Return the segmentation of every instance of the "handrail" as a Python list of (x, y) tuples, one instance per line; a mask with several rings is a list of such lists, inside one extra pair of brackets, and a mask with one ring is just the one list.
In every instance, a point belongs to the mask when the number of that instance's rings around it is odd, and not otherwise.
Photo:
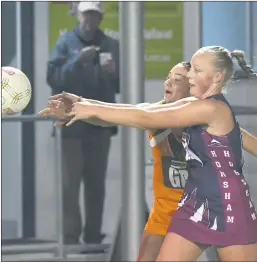
[(18, 116), (14, 115), (2, 115), (1, 120), (5, 122), (30, 122), (47, 121), (55, 121), (56, 119), (56, 117), (42, 117), (38, 115), (34, 115), (30, 114), (32, 115), (22, 115)]

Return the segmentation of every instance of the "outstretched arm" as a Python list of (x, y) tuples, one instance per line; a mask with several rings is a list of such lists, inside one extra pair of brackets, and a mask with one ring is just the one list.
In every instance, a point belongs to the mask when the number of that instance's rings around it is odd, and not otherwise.
[(210, 100), (201, 100), (197, 101), (189, 102), (182, 105), (167, 108), (159, 109), (153, 111), (146, 108), (133, 108), (121, 107), (117, 108), (114, 106), (108, 106), (92, 104), (88, 102), (75, 103), (73, 109), (67, 116), (75, 116), (69, 123), (69, 125), (78, 120), (82, 120), (93, 117), (96, 117), (104, 121), (116, 124), (140, 128), (144, 129), (178, 127), (183, 127), (200, 124), (208, 124), (212, 122), (216, 114), (216, 109), (217, 107), (215, 102)]
[[(197, 99), (193, 97), (189, 97), (189, 98), (182, 99), (178, 101), (177, 102), (164, 104), (160, 102), (154, 103), (142, 103), (134, 105), (130, 104), (124, 104), (108, 103), (96, 100), (87, 99), (83, 100), (97, 105), (101, 105), (106, 106), (112, 108), (128, 108), (130, 109), (135, 108), (147, 109), (145, 110), (151, 111), (168, 108), (174, 107), (179, 105), (183, 105), (189, 102), (195, 101)], [(96, 117), (88, 119), (84, 121), (94, 125), (102, 126), (106, 127), (114, 125), (113, 124), (109, 122), (99, 119)]]
[(242, 138), (243, 146), (244, 150), (253, 155), (257, 157), (257, 138), (242, 128), (241, 129)]
[[(154, 111), (160, 109), (167, 109), (173, 107), (180, 106), (178, 105), (183, 105), (189, 102), (195, 101), (196, 99), (192, 97), (185, 98), (173, 103), (164, 104), (159, 101), (160, 102), (149, 104), (151, 103), (143, 103), (135, 105), (129, 104), (124, 104), (108, 103), (96, 100), (88, 99), (83, 98), (70, 93), (64, 92), (63, 93), (55, 95), (49, 98), (51, 103), (56, 103), (57, 99), (59, 101), (63, 101), (65, 106), (71, 109), (73, 103), (80, 102), (89, 102), (90, 104), (97, 105), (101, 107), (112, 109), (134, 109), (143, 108), (148, 110), (146, 111)], [(87, 122), (91, 124), (103, 126), (110, 126), (114, 124), (116, 124), (104, 120), (90, 117), (91, 118), (80, 119), (83, 121)]]
[(182, 99), (172, 103), (167, 103), (165, 104), (160, 102), (152, 103), (142, 103), (134, 105), (132, 104), (127, 104), (119, 103), (121, 104), (113, 103), (108, 103), (96, 100), (82, 98), (81, 102), (82, 101), (87, 101), (93, 104), (101, 105), (116, 108), (126, 108), (124, 107), (131, 108), (136, 108), (141, 107), (139, 108), (144, 108), (150, 111), (160, 109), (168, 108), (177, 106), (185, 104), (189, 102), (196, 101), (197, 99), (193, 97), (188, 97), (183, 99)]

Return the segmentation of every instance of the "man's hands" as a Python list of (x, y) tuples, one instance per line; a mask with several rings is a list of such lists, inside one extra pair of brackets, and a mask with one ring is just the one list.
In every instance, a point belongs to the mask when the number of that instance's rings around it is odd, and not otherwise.
[[(78, 56), (80, 58), (78, 58), (81, 64), (83, 65), (87, 65), (87, 64), (92, 62), (96, 57), (97, 55), (97, 51), (99, 51), (99, 47), (93, 46), (89, 46), (84, 48), (80, 51), (80, 52)], [(103, 71), (110, 74), (115, 74), (117, 70), (116, 69), (116, 65), (111, 55), (109, 56), (105, 56), (110, 53), (101, 53), (99, 54), (100, 58), (100, 65)]]
[(88, 63), (90, 63), (96, 58), (97, 52), (99, 49), (98, 47), (92, 46), (88, 46), (84, 48), (80, 51), (80, 52), (78, 56), (80, 62), (84, 65)]
[(113, 59), (111, 59), (107, 61), (106, 64), (105, 64), (101, 66), (103, 71), (111, 74), (115, 74), (116, 72), (116, 67), (115, 63)]

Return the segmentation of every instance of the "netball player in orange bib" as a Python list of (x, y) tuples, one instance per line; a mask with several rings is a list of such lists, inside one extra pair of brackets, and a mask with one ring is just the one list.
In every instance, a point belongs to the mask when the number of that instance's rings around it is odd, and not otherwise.
[[(185, 157), (181, 142), (181, 135), (182, 131), (178, 129), (161, 129), (155, 130), (148, 130), (149, 134), (149, 141), (152, 148), (153, 162), (153, 182), (154, 204), (143, 233), (138, 257), (138, 261), (155, 261), (158, 254), (168, 228), (172, 215), (176, 211), (180, 197), (181, 198), (184, 186), (188, 175), (186, 168)], [(190, 69), (190, 63), (186, 62), (182, 62), (177, 65), (170, 71), (167, 79), (164, 84), (164, 100), (155, 104), (141, 104), (136, 106), (145, 108), (148, 110), (158, 108), (158, 104), (162, 104), (176, 101), (185, 97), (189, 96), (189, 83), (186, 77), (187, 73)], [(65, 110), (70, 110), (71, 104), (73, 102), (81, 101), (81, 98), (71, 94), (61, 94), (52, 97), (48, 107), (40, 112), (40, 115), (54, 115), (60, 117), (65, 116), (59, 103), (55, 100), (60, 100), (64, 102)], [(253, 144), (254, 138), (250, 134), (243, 130), (242, 131), (245, 149), (250, 153), (254, 152)], [(91, 124), (103, 124), (101, 121), (91, 120)], [(106, 104), (98, 101), (88, 100), (93, 103)], [(195, 98), (187, 98), (184, 101), (185, 103)], [(114, 104), (115, 107), (124, 106), (123, 104)], [(60, 106), (57, 110), (56, 103)], [(129, 107), (135, 107), (131, 105), (125, 105)]]
[[(184, 186), (187, 178), (186, 164), (184, 160), (185, 159), (183, 147), (181, 141), (182, 130), (161, 129), (159, 130), (148, 130), (150, 145), (152, 149), (153, 163), (153, 185), (154, 203), (148, 220), (143, 233), (139, 252), (138, 261), (154, 261), (157, 256), (170, 222), (173, 213), (177, 208), (178, 202), (182, 195)], [(149, 109), (158, 107), (158, 105), (170, 102), (174, 102), (178, 100), (189, 96), (189, 84), (186, 76), (190, 68), (190, 62), (182, 62), (172, 68), (164, 84), (164, 100), (153, 104), (145, 103), (136, 106)], [(71, 94), (64, 94), (51, 97), (51, 99), (64, 99), (65, 104), (69, 111), (72, 104), (70, 101), (75, 102), (82, 100), (79, 97)], [(59, 113), (55, 113), (56, 116), (65, 117), (59, 106)], [(43, 110), (40, 114), (47, 115), (47, 110)], [(102, 124), (94, 122), (93, 124)], [(187, 98), (191, 100), (195, 98)], [(96, 102), (92, 100), (87, 101)]]
[[(140, 248), (139, 250), (138, 261), (154, 261), (158, 254), (169, 225), (172, 215), (177, 208), (179, 199), (181, 198), (186, 180), (188, 175), (186, 167), (185, 157), (183, 147), (181, 143), (181, 130), (161, 129), (157, 130), (148, 130), (149, 136), (149, 142), (152, 149), (153, 163), (153, 190), (154, 198), (153, 207), (151, 211), (142, 236)], [(164, 100), (160, 102), (162, 104), (170, 102), (174, 102), (178, 100), (189, 96), (189, 85), (186, 75), (190, 68), (190, 63), (182, 62), (172, 68), (164, 84)]]

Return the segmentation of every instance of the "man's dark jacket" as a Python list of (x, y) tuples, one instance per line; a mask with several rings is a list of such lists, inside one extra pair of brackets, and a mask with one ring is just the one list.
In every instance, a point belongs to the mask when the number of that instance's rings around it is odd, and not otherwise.
[[(106, 35), (100, 30), (97, 31), (95, 39), (93, 41), (87, 42), (80, 36), (79, 26), (78, 25), (71, 31), (66, 32), (59, 37), (49, 59), (47, 66), (47, 83), (52, 89), (53, 94), (61, 93), (63, 91), (71, 93), (90, 99), (94, 99), (106, 102), (115, 103), (115, 94), (119, 92), (119, 48), (118, 41)], [(102, 127), (98, 127), (79, 121), (68, 127), (64, 127), (63, 133), (65, 137), (73, 137), (82, 138), (86, 136), (94, 135), (102, 131)], [(78, 61), (78, 54), (83, 48), (92, 45), (98, 46), (101, 48), (95, 60), (84, 66)], [(99, 53), (100, 52), (106, 52), (111, 53), (116, 65), (117, 74), (111, 74), (103, 71), (99, 63)], [(112, 127), (113, 134), (117, 133), (117, 127)]]

